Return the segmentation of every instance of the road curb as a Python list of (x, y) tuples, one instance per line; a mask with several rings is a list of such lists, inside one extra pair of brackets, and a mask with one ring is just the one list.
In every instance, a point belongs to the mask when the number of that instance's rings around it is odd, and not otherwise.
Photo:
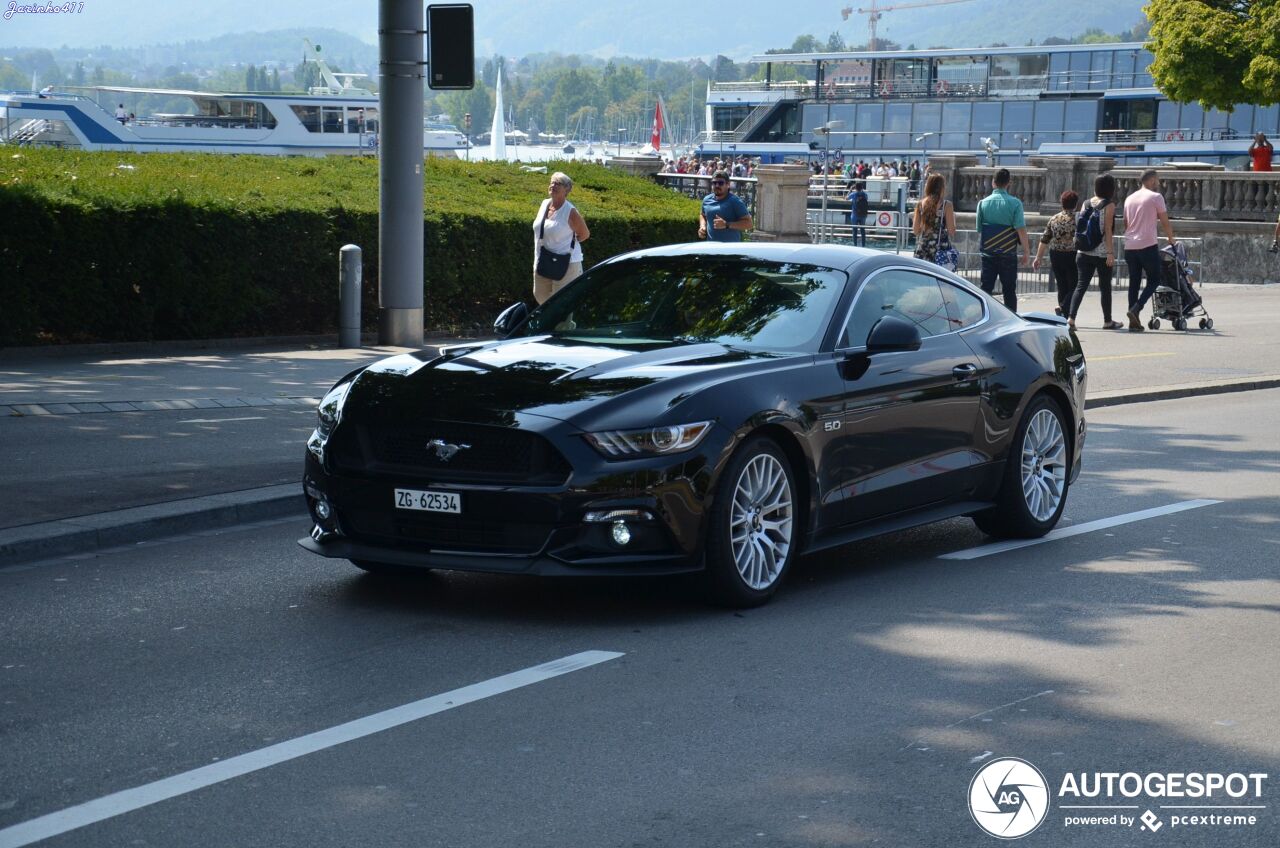
[(1264, 376), (1212, 382), (1169, 386), (1151, 389), (1113, 391), (1088, 396), (1086, 400), (1086, 410), (1144, 402), (1276, 388), (1280, 388), (1280, 376)]
[[(87, 553), (195, 531), (234, 527), (241, 524), (295, 515), (302, 516), (306, 510), (300, 482), (187, 499), (0, 530), (0, 569), (46, 558)], [(1088, 397), (1086, 410), (1172, 399), (1276, 388), (1280, 388), (1280, 375), (1138, 390), (1114, 391)]]
[(0, 568), (57, 556), (87, 553), (190, 532), (232, 527), (251, 522), (304, 514), (306, 509), (300, 482), (187, 499), (4, 529), (0, 529)]

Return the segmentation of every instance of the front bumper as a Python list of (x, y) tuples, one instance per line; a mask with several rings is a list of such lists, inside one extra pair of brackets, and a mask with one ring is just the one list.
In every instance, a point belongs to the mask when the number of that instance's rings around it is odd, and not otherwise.
[[(665, 575), (701, 570), (703, 533), (713, 478), (733, 436), (717, 428), (695, 449), (676, 456), (617, 462), (605, 461), (579, 437), (555, 441), (573, 469), (561, 485), (474, 484), (433, 480), (419, 469), (402, 473), (384, 467), (372, 470), (335, 467), (317, 434), (307, 445), (303, 487), (315, 527), (310, 537), (298, 540), (302, 547), (321, 556), (435, 569), (539, 575)], [(458, 515), (425, 513), (395, 508), (395, 488), (457, 492), (464, 510)], [(625, 519), (632, 541), (622, 546), (611, 540), (611, 521), (585, 521), (588, 514), (624, 509), (639, 516)]]

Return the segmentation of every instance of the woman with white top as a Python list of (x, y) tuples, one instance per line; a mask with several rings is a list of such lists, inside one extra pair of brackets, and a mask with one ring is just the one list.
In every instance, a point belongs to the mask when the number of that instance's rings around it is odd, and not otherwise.
[[(583, 218), (574, 205), (566, 199), (573, 186), (572, 178), (561, 172), (556, 172), (551, 176), (548, 191), (548, 199), (543, 202), (533, 223), (534, 235), (534, 260), (533, 291), (535, 300), (541, 304), (557, 291), (581, 275), (583, 258), (581, 243), (589, 238), (590, 232)], [(539, 275), (536, 270), (540, 253), (544, 249), (560, 254), (571, 254), (567, 272), (561, 280), (553, 280)]]

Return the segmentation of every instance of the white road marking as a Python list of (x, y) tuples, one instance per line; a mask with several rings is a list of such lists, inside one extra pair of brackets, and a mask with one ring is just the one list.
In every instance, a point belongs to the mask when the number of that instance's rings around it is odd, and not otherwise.
[(1221, 503), (1221, 500), (1197, 499), (1168, 505), (1056, 529), (1038, 539), (1007, 540), (940, 555), (939, 559), (968, 560), (1053, 541), (1152, 518)]
[(619, 658), (623, 653), (593, 650), (572, 655), (423, 699), (140, 786), (109, 795), (0, 830), (0, 848), (19, 848), (100, 821), (284, 762), (402, 725), (441, 712)]
[(183, 424), (191, 423), (198, 424), (204, 424), (219, 423), (233, 421), (266, 420), (266, 416), (252, 416), (248, 417), (238, 417), (215, 419), (192, 419), (182, 420), (177, 423)]
[[(944, 731), (953, 729), (958, 726), (974, 719), (983, 717), (995, 712), (1038, 698), (1055, 693), (1055, 690), (1044, 690), (1044, 691), (989, 709), (952, 723), (943, 728)], [(923, 735), (899, 750), (904, 751), (910, 748), (920, 746), (930, 737)], [(919, 750), (928, 750), (926, 747)], [(4, 848), (1, 843), (0, 848)]]

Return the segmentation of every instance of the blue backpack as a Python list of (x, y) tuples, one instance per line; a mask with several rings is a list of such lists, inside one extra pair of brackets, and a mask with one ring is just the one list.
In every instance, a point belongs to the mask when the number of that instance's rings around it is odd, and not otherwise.
[(1075, 236), (1075, 244), (1077, 251), (1094, 251), (1103, 242), (1103, 229), (1101, 217), (1098, 208), (1087, 202), (1084, 208), (1076, 215)]

